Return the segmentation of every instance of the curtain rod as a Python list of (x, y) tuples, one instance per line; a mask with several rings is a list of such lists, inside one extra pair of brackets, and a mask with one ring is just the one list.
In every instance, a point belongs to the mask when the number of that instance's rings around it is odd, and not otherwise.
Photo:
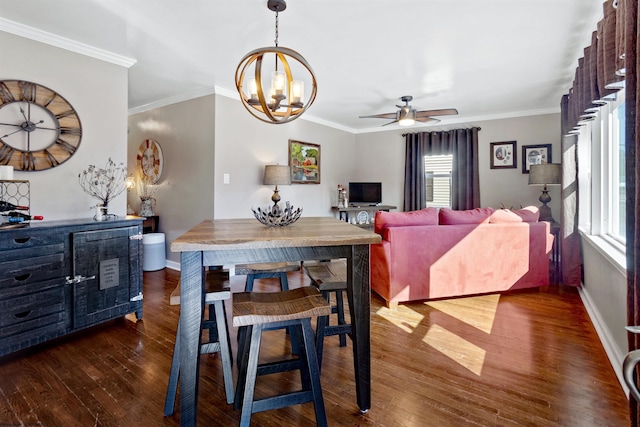
[[(411, 134), (424, 133), (422, 132), (415, 132), (413, 133), (405, 133), (401, 134), (402, 137), (406, 137), (406, 136)], [(481, 127), (473, 127), (471, 128), (462, 128), (465, 129), (478, 129), (478, 131), (481, 131)], [(449, 130), (447, 131), (433, 131), (436, 132), (448, 132)], [(457, 129), (450, 129), (453, 130), (459, 130)]]

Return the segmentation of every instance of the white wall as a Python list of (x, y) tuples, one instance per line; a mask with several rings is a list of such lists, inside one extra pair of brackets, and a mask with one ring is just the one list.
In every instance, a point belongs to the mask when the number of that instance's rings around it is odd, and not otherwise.
[[(290, 201), (294, 207), (303, 207), (303, 216), (332, 216), (331, 206), (336, 204), (337, 185), (347, 183), (352, 171), (359, 158), (355, 150), (355, 136), (350, 133), (308, 121), (300, 118), (286, 124), (277, 124), (264, 123), (251, 116), (238, 101), (221, 96), (216, 96), (215, 138), (216, 142), (215, 167), (215, 218), (254, 217), (251, 208), (270, 205), (274, 187), (262, 185), (264, 166), (270, 164), (288, 165), (288, 141), (291, 139), (320, 145), (320, 184), (293, 184), (289, 186), (279, 186), (279, 192), (283, 202)], [(223, 174), (230, 174), (230, 184), (223, 184)]]
[[(481, 206), (500, 207), (515, 207), (531, 205), (540, 206), (539, 198), (542, 187), (528, 186), (528, 174), (522, 174), (521, 151), (523, 145), (552, 144), (552, 162), (560, 163), (560, 114), (547, 114), (544, 115), (481, 121), (444, 127), (427, 127), (358, 134), (356, 138), (356, 150), (359, 160), (350, 180), (375, 181), (383, 181), (383, 202), (402, 209), (403, 203), (405, 148), (403, 132), (437, 131), (461, 128), (480, 127), (479, 138), (479, 167)], [(516, 141), (517, 169), (490, 169), (490, 142)], [(552, 214), (557, 221), (561, 220), (560, 186), (552, 186), (550, 190)]]
[[(89, 208), (99, 203), (82, 190), (78, 182), (78, 174), (90, 164), (103, 167), (110, 156), (116, 163), (127, 163), (126, 121), (127, 117), (127, 68), (0, 31), (0, 79), (13, 79), (30, 81), (47, 87), (61, 94), (75, 108), (83, 127), (82, 141), (76, 153), (66, 162), (52, 169), (34, 172), (14, 172), (14, 180), (30, 180), (30, 202), (32, 215), (42, 215), (48, 220), (92, 217), (95, 213)], [(110, 212), (122, 215), (126, 214), (126, 195), (121, 195), (109, 204)]]
[[(164, 232), (168, 259), (179, 262), (179, 254), (171, 254), (169, 250), (170, 242), (203, 220), (214, 216), (214, 162), (215, 142), (214, 135), (215, 97), (210, 95), (154, 109), (129, 116), (128, 155), (128, 166), (130, 171), (137, 172), (137, 156), (140, 145), (147, 139), (153, 139), (157, 141), (163, 152), (163, 171), (158, 183), (159, 188), (156, 197), (156, 208), (154, 213), (160, 217), (159, 231)], [(141, 205), (136, 189), (128, 193), (128, 203), (136, 213)]]
[(581, 296), (621, 384), (628, 394), (627, 388), (622, 378), (622, 366), (623, 360), (628, 350), (627, 335), (625, 328), (627, 324), (627, 294), (626, 271), (621, 265), (621, 260), (616, 261), (611, 258), (614, 251), (606, 252), (604, 242), (595, 243), (594, 239), (603, 240), (596, 236), (589, 236), (581, 235), (584, 276), (584, 281), (581, 291)]

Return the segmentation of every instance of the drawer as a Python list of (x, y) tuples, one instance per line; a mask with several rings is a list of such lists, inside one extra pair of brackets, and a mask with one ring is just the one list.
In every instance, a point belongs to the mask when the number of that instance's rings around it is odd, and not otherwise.
[(59, 287), (46, 290), (41, 292), (33, 293), (12, 298), (7, 298), (0, 301), (0, 337), (4, 337), (10, 335), (31, 330), (31, 329), (42, 326), (47, 323), (43, 319), (49, 315), (63, 312), (65, 308), (65, 303), (64, 286)]
[(35, 247), (21, 247), (6, 251), (0, 251), (0, 263), (18, 260), (31, 259), (35, 257), (46, 256), (57, 254), (64, 254), (65, 250), (65, 246), (63, 242), (62, 243), (54, 244)]
[[(53, 288), (59, 287), (62, 285), (66, 285), (66, 278), (58, 276), (45, 280), (36, 280), (36, 276), (40, 274), (34, 274), (33, 276), (29, 276), (26, 280), (17, 280), (13, 278), (1, 279), (0, 282), (0, 302), (9, 298), (13, 298), (44, 291)], [(44, 272), (43, 275), (48, 273)]]
[(46, 230), (31, 230), (28, 228), (23, 229), (2, 231), (0, 242), (0, 260), (2, 256), (2, 251), (12, 251), (16, 249), (35, 248), (35, 247), (64, 244), (66, 233), (54, 232)]
[(66, 334), (65, 317), (64, 313), (53, 314), (10, 326), (10, 327), (0, 329), (0, 356), (8, 354), (49, 340)]
[(0, 261), (0, 291), (8, 286), (27, 284), (60, 277), (64, 278), (66, 275), (70, 275), (70, 269), (65, 269), (65, 264), (64, 253), (53, 253), (55, 254), (35, 256), (27, 258), (8, 261)]

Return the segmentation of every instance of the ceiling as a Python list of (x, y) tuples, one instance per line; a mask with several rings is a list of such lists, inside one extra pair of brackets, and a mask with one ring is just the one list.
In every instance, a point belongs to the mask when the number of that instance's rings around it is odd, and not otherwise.
[[(460, 115), (444, 119), (440, 124), (455, 123), (559, 111), (560, 98), (571, 86), (578, 59), (591, 40), (591, 34), (602, 15), (602, 0), (288, 0), (286, 10), (279, 15), (279, 45), (291, 48), (302, 54), (314, 70), (318, 83), (317, 99), (302, 117), (357, 133), (376, 130), (390, 130), (397, 125), (382, 127), (385, 119), (362, 119), (357, 116), (394, 112), (401, 96), (413, 95), (411, 105), (417, 109), (457, 108)], [(129, 109), (133, 112), (214, 92), (237, 98), (234, 79), (236, 67), (243, 55), (256, 48), (274, 45), (275, 14), (266, 8), (266, 0), (55, 0), (0, 0), (0, 30), (23, 34), (35, 34), (42, 39), (55, 35), (58, 40), (78, 42), (84, 50), (96, 49), (136, 60), (129, 70)]]

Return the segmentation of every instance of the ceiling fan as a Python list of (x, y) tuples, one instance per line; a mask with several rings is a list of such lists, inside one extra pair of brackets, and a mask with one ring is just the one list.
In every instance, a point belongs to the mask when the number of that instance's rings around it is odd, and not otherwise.
[(431, 117), (434, 116), (453, 115), (459, 112), (455, 109), (442, 109), (417, 111), (410, 106), (409, 103), (413, 98), (412, 96), (403, 96), (399, 99), (404, 102), (405, 106), (395, 105), (400, 109), (394, 113), (390, 113), (362, 116), (358, 116), (361, 118), (376, 118), (392, 119), (394, 120), (381, 126), (384, 126), (395, 123), (404, 126), (408, 126), (413, 125), (416, 121), (425, 123), (434, 122), (438, 122), (441, 120)]

